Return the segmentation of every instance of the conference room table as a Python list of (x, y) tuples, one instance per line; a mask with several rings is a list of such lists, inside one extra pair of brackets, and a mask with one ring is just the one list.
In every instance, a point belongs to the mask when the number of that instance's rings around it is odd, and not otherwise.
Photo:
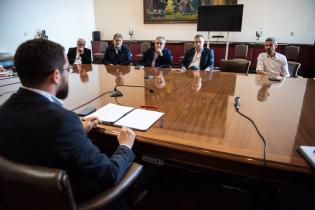
[[(214, 170), (290, 183), (303, 184), (314, 183), (315, 173), (296, 149), (301, 145), (315, 146), (315, 80), (302, 78), (285, 78), (281, 81), (269, 81), (268, 76), (263, 75), (234, 73), (215, 71), (186, 71), (182, 72), (177, 69), (165, 68), (149, 68), (137, 69), (133, 66), (95, 65), (75, 65), (72, 72), (69, 76), (69, 96), (64, 102), (65, 108), (78, 112), (88, 107), (99, 108), (109, 103), (131, 106), (137, 108), (144, 106), (153, 106), (151, 110), (165, 113), (162, 120), (157, 121), (148, 131), (135, 131), (136, 135), (134, 150), (139, 160), (145, 161), (158, 165), (169, 165), (206, 170)], [(113, 149), (117, 146), (116, 136), (121, 128), (115, 126), (99, 124), (96, 128), (92, 130), (89, 136), (102, 150)], [(236, 97), (240, 97), (240, 112), (251, 118), (267, 142), (266, 165), (264, 165), (264, 144), (254, 126), (237, 112), (234, 106)], [(115, 88), (122, 93), (123, 97), (111, 97), (110, 94)], [(4, 102), (0, 97), (0, 105)]]

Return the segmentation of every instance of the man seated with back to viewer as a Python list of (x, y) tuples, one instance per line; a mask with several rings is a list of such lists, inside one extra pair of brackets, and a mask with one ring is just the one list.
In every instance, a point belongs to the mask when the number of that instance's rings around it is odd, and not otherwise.
[(181, 63), (181, 70), (191, 69), (192, 70), (204, 70), (209, 71), (213, 69), (214, 63), (214, 54), (213, 49), (204, 48), (204, 39), (203, 35), (197, 34), (194, 38), (194, 48), (189, 49), (185, 54), (183, 61)]
[(289, 77), (290, 75), (288, 69), (288, 65), (287, 60), (285, 56), (275, 51), (278, 46), (277, 43), (276, 39), (273, 37), (268, 37), (265, 41), (265, 47), (266, 53), (262, 53), (258, 55), (257, 61), (256, 72), (260, 74), (265, 74), (277, 76), (282, 76)]
[(68, 59), (70, 64), (90, 64), (92, 63), (91, 56), (91, 50), (84, 47), (86, 43), (85, 40), (81, 38), (80, 37), (77, 41), (77, 47), (71, 48), (69, 48), (67, 55)]
[(54, 42), (43, 39), (36, 39), (27, 41), (18, 47), (14, 59), (17, 72), (23, 86), (3, 104), (0, 109), (0, 154), (17, 161), (37, 165), (63, 169), (68, 173), (76, 202), (80, 203), (89, 199), (119, 181), (133, 161), (135, 156), (131, 149), (133, 145), (135, 136), (134, 132), (126, 127), (122, 128), (118, 136), (119, 146), (113, 155), (109, 157), (102, 153), (91, 141), (86, 135), (100, 121), (96, 118), (88, 118), (82, 123), (75, 113), (63, 108), (63, 102), (59, 99), (66, 99), (68, 92), (68, 87), (69, 65), (62, 46)]
[(165, 47), (166, 41), (164, 37), (160, 36), (159, 36), (155, 39), (155, 43), (154, 48), (149, 48), (143, 55), (142, 62), (141, 60), (141, 65), (148, 67), (167, 67), (171, 66), (172, 55), (170, 50), (166, 48)]
[(128, 47), (124, 46), (123, 43), (123, 37), (121, 34), (117, 33), (116, 33), (113, 38), (113, 44), (107, 48), (104, 56), (103, 61), (104, 64), (121, 65), (129, 65), (131, 62), (131, 53)]

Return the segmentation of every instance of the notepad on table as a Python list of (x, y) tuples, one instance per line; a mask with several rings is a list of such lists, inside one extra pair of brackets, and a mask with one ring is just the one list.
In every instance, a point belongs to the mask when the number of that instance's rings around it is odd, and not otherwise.
[(164, 115), (164, 113), (160, 112), (141, 109), (136, 109), (132, 107), (123, 106), (110, 103), (105, 106), (99, 109), (95, 112), (85, 117), (92, 117), (90, 116), (98, 117), (103, 124), (111, 124), (117, 126), (124, 126), (138, 130), (145, 131), (149, 129), (154, 123)]
[(315, 146), (300, 146), (298, 149), (298, 150), (305, 159), (311, 166), (314, 170), (315, 168)]

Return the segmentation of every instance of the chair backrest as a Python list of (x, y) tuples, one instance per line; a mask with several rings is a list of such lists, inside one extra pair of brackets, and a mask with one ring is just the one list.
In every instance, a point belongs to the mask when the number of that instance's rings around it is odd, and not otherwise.
[(187, 51), (188, 50), (194, 47), (194, 44), (192, 43), (185, 43), (184, 46), (184, 55)]
[(242, 45), (237, 45), (235, 46), (235, 50), (234, 57), (237, 58), (247, 59), (248, 47), (248, 45), (240, 44)]
[(140, 46), (140, 50), (141, 54), (142, 54), (148, 50), (151, 46), (151, 43), (147, 42), (142, 42)]
[(299, 51), (300, 47), (298, 46), (285, 46), (285, 55), (288, 61), (297, 61), (299, 56)]
[(3, 205), (4, 209), (16, 210), (20, 209), (27, 210), (54, 210), (58, 209), (69, 210), (73, 210), (76, 208), (72, 193), (71, 186), (67, 174), (63, 170), (42, 167), (20, 163), (10, 160), (1, 155), (0, 156), (0, 205)]
[(100, 42), (100, 53), (105, 53), (106, 50), (108, 46), (108, 42)]
[(288, 61), (288, 68), (290, 75), (290, 77), (297, 77), (298, 75), (298, 70), (300, 69), (301, 65), (300, 63), (292, 61)]
[(226, 72), (231, 72), (244, 73), (248, 74), (249, 68), (251, 62), (246, 60), (221, 60), (220, 66), (220, 70)]

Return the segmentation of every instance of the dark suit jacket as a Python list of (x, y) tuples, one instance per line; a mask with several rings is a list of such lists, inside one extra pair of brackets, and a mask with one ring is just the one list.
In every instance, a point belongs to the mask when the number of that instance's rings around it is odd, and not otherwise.
[[(214, 63), (214, 54), (213, 49), (203, 48), (203, 50), (201, 54), (199, 69), (200, 67), (200, 70), (204, 70), (208, 67), (210, 67), (210, 69), (213, 69)], [(187, 68), (187, 70), (192, 61), (195, 54), (195, 48), (193, 48), (189, 50), (185, 53), (184, 59), (181, 63), (181, 67), (183, 66)]]
[(68, 173), (75, 197), (77, 202), (85, 201), (118, 181), (123, 175), (136, 156), (127, 146), (119, 146), (114, 154), (109, 158), (96, 147), (87, 136), (80, 120), (75, 113), (68, 110), (38, 94), (28, 90), (21, 88), (4, 103), (0, 110), (0, 153), (14, 160), (37, 165), (59, 168), (64, 170)]
[[(163, 55), (158, 57), (155, 62), (155, 67), (158, 67), (166, 65), (171, 65), (172, 55), (170, 50), (166, 48), (165, 47), (162, 51)], [(148, 67), (151, 67), (152, 62), (154, 57), (155, 49), (153, 48), (149, 48), (143, 55), (142, 62), (141, 60), (141, 65)]]
[(118, 65), (116, 64), (125, 65), (129, 65), (131, 62), (131, 54), (130, 50), (126, 46), (122, 45), (117, 54), (116, 53), (114, 45), (112, 45), (107, 48), (103, 59), (103, 63), (106, 64), (111, 64)]
[[(92, 63), (91, 56), (91, 50), (90, 50), (86, 48), (84, 48), (84, 51), (82, 55), (81, 53), (82, 63), (83, 64), (90, 64)], [(77, 47), (73, 47), (75, 48), (69, 48), (67, 55), (68, 59), (70, 64), (73, 64), (75, 60), (76, 56)]]

